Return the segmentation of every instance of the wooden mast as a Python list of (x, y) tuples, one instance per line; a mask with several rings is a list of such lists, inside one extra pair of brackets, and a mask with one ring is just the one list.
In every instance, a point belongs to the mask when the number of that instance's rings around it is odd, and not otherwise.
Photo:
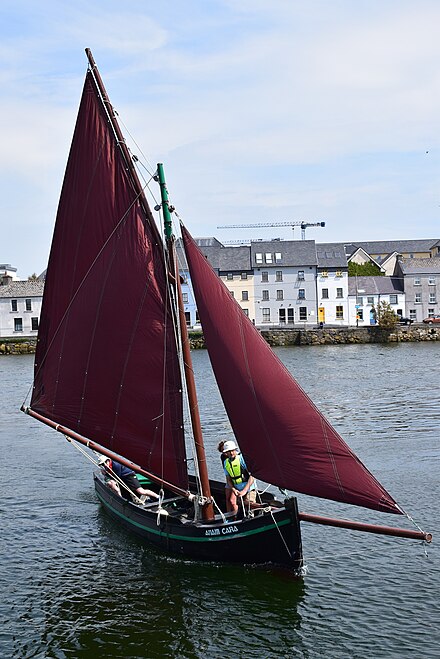
[(156, 168), (160, 186), (165, 235), (170, 261), (170, 268), (175, 280), (182, 345), (185, 379), (187, 387), (189, 406), (200, 479), (202, 494), (207, 500), (202, 510), (204, 520), (214, 519), (214, 510), (212, 500), (205, 452), (197, 396), (188, 332), (187, 328), (177, 260), (175, 254), (175, 247), (169, 203), (164, 173), (163, 164), (159, 163)]

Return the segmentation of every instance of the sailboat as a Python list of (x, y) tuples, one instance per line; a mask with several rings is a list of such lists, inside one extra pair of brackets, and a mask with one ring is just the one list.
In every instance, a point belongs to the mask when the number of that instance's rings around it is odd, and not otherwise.
[[(185, 252), (205, 340), (214, 373), (233, 432), (254, 478), (274, 487), (259, 495), (259, 504), (234, 516), (226, 511), (225, 484), (209, 478), (183, 304), (172, 217), (163, 166), (159, 164), (153, 178), (160, 186), (164, 231), (157, 227), (137, 170), (137, 159), (128, 148), (91, 52), (87, 49), (88, 67), (59, 203), (46, 279), (36, 353), (31, 401), (21, 410), (91, 451), (127, 466), (147, 481), (160, 498), (146, 503), (134, 496), (126, 497), (111, 489), (101, 469), (94, 470), (94, 483), (97, 497), (108, 514), (123, 526), (162, 550), (194, 559), (225, 562), (282, 564), (300, 573), (303, 566), (301, 522), (311, 522), (430, 541), (431, 536), (420, 529), (404, 529), (331, 519), (299, 512), (296, 496), (272, 494), (274, 489), (310, 495), (400, 516), (405, 513), (351, 450), (272, 351), (218, 277), (182, 223), (180, 244)], [(195, 472), (189, 475), (186, 441), (189, 426), (195, 447)], [(184, 401), (187, 397), (190, 423), (186, 419)]]

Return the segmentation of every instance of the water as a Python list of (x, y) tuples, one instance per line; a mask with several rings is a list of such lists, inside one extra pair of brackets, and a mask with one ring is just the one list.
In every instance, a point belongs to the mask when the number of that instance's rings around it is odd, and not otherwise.
[[(303, 524), (303, 537), (309, 574), (302, 582), (281, 570), (200, 564), (164, 556), (117, 528), (101, 509), (93, 492), (90, 465), (61, 436), (17, 411), (31, 382), (32, 357), (0, 357), (0, 448), (2, 456), (2, 477), (0, 555), (0, 656), (6, 658), (171, 657), (320, 657), (341, 658), (440, 657), (440, 571), (438, 559), (440, 538), (439, 435), (440, 403), (440, 344), (419, 344), (332, 346), (279, 349), (277, 353), (355, 451), (405, 509), (435, 537), (426, 559), (421, 543)], [(202, 383), (201, 403), (207, 446), (214, 446), (228, 428), (208, 367), (207, 353), (194, 352), (195, 369)], [(300, 496), (300, 510), (396, 525), (401, 519)], [(214, 475), (221, 476), (217, 453), (212, 464)]]

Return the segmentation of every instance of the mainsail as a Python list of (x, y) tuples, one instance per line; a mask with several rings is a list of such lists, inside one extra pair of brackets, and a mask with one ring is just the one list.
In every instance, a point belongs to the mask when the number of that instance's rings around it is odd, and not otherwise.
[(162, 246), (148, 208), (135, 188), (91, 71), (86, 78), (61, 195), (47, 273), (36, 358), (34, 386), (30, 409), (96, 442), (176, 485), (187, 488), (181, 384), (173, 317), (168, 295), (167, 272)]
[(186, 229), (182, 227), (183, 240), (199, 315), (215, 376), (235, 435), (251, 471), (256, 477), (274, 485), (310, 495), (392, 513), (401, 512), (392, 498), (361, 462), (301, 388), (245, 315), (224, 284), (214, 272)]

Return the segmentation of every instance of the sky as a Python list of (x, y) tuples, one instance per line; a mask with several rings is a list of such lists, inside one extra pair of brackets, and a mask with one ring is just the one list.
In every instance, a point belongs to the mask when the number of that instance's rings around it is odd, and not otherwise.
[(163, 161), (171, 200), (193, 236), (215, 236), (222, 241), (256, 238), (300, 239), (300, 231), (288, 227), (259, 229), (217, 229), (218, 225), (278, 222), (327, 222), (324, 228), (308, 228), (306, 237), (321, 242), (349, 242), (394, 239), (440, 238), (440, 38), (440, 2), (436, 0), (165, 0), (88, 1), (44, 0), (1, 0), (0, 11), (0, 263), (10, 263), (22, 279), (46, 269), (56, 211), (87, 64), (84, 48), (90, 46), (125, 134), (135, 139), (131, 148), (153, 171), (155, 163)]

